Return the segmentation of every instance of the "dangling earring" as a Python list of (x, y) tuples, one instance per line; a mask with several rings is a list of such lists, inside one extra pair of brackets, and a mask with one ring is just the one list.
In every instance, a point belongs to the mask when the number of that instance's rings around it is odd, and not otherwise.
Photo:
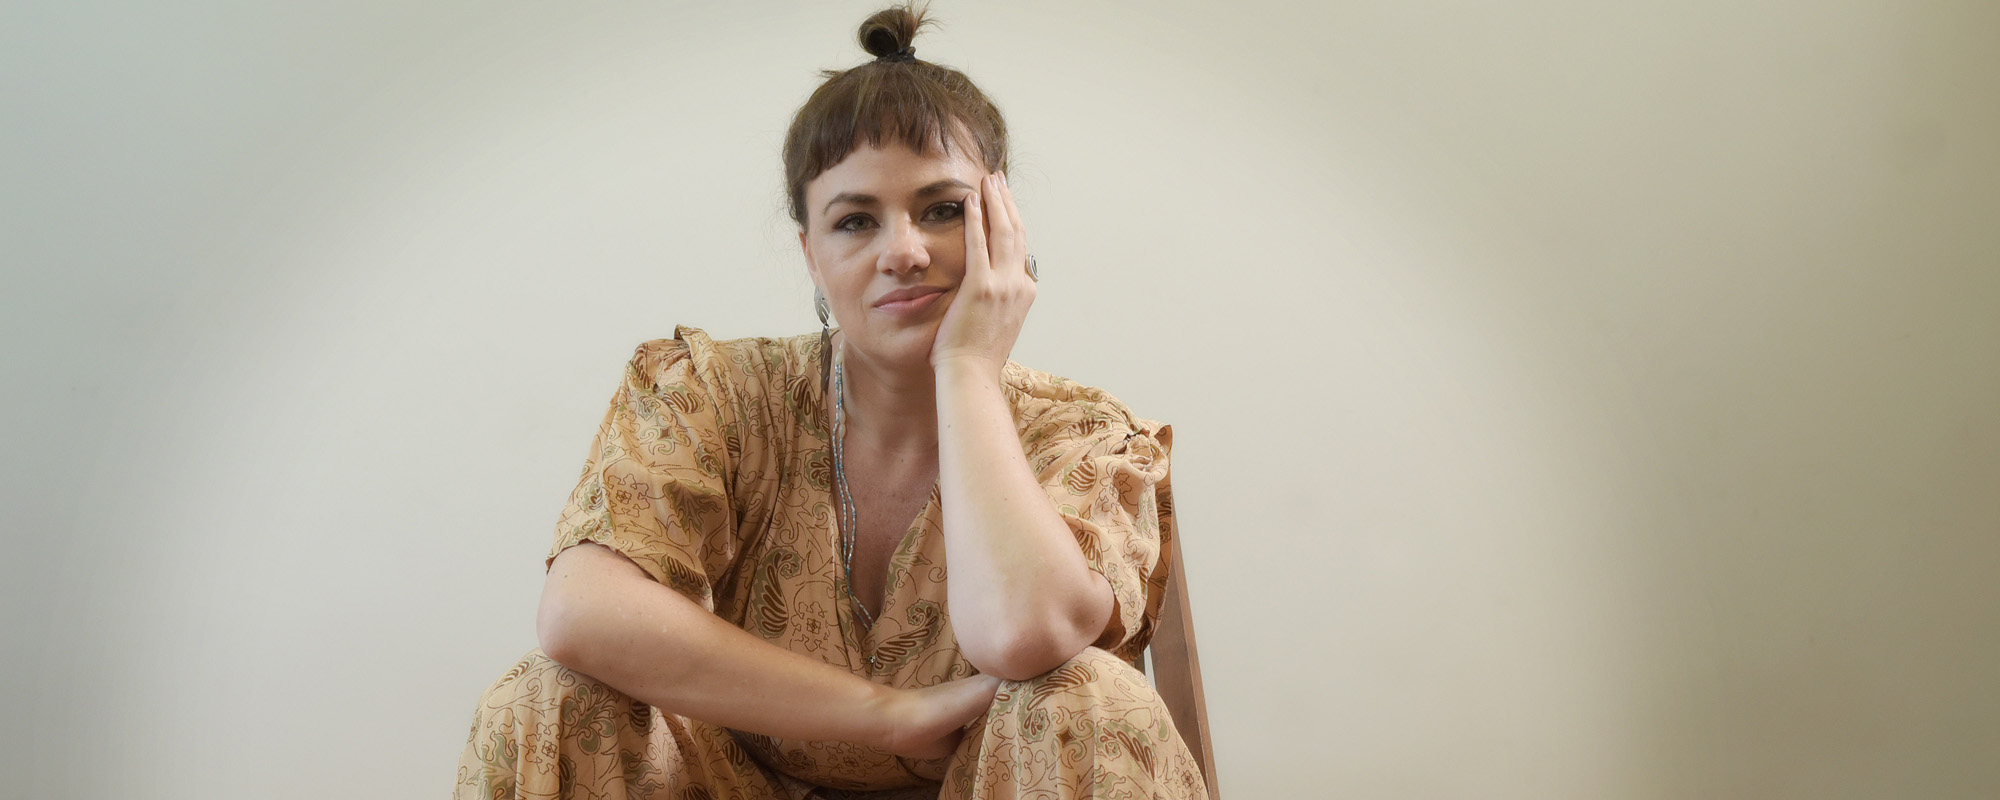
[(822, 326), (822, 389), (823, 393), (828, 389), (832, 354), (830, 342), (830, 310), (824, 295), (820, 289), (816, 287), (814, 300), (815, 308)]

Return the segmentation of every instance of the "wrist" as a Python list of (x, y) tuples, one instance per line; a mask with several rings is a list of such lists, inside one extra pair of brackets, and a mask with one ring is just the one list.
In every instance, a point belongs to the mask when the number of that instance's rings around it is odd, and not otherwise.
[(887, 686), (870, 682), (871, 690), (864, 700), (862, 712), (864, 744), (882, 750), (894, 752), (899, 744), (898, 734), (900, 729), (897, 708), (903, 692)]
[(971, 355), (953, 355), (933, 358), (931, 363), (940, 388), (948, 382), (960, 382), (970, 378), (983, 378), (997, 383), (1002, 372), (1005, 362), (1004, 358), (996, 360), (990, 357)]

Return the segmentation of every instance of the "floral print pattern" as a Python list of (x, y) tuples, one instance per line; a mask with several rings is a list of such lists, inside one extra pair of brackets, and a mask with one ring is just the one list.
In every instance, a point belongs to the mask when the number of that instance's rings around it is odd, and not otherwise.
[[(858, 743), (780, 740), (663, 713), (533, 651), (482, 695), (459, 767), (459, 797), (749, 798), (862, 797), (1204, 797), (1202, 777), (1158, 695), (1132, 664), (1151, 638), (1170, 568), (1164, 556), (1175, 533), (1168, 476), (1169, 426), (1138, 418), (1110, 394), (1009, 361), (1002, 380), (1029, 463), (1074, 534), (1087, 563), (1110, 582), (1117, 607), (1100, 642), (1044, 676), (1005, 684), (981, 726), (948, 759), (909, 761)], [(885, 601), (872, 629), (855, 620), (839, 567), (819, 336), (716, 341), (684, 325), (674, 337), (639, 344), (611, 402), (560, 520), (548, 559), (584, 540), (624, 553), (655, 579), (759, 638), (885, 684), (911, 689), (975, 673), (960, 653), (945, 608), (946, 572), (937, 488), (893, 552)]]

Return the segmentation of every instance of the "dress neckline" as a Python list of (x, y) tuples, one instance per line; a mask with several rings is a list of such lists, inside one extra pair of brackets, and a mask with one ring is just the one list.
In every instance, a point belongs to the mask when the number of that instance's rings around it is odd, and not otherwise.
[[(829, 336), (819, 349), (819, 366), (829, 377), (817, 398), (816, 409), (824, 436), (820, 444), (821, 455), (829, 466), (828, 485), (825, 492), (831, 513), (827, 515), (826, 540), (833, 555), (835, 603), (840, 625), (860, 631), (853, 639), (862, 643), (862, 652), (856, 654), (872, 675), (879, 671), (873, 657), (881, 643), (876, 633), (883, 626), (864, 624), (851, 603), (862, 601), (854, 592), (850, 574), (840, 561), (841, 519), (837, 472), (832, 472), (835, 429), (833, 422), (835, 414), (831, 376), (832, 340)], [(925, 525), (941, 502), (941, 474), (933, 477), (925, 502), (904, 526), (896, 544), (890, 551), (882, 585), (882, 592), (871, 615), (878, 621), (903, 607), (892, 603), (896, 595), (896, 564), (908, 562), (919, 545)]]

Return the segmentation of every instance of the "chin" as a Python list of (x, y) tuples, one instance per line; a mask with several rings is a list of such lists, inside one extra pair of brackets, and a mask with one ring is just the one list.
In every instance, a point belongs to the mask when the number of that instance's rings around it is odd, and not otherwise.
[(929, 359), (939, 323), (933, 321), (924, 325), (880, 331), (866, 343), (856, 342), (859, 346), (866, 348), (873, 360), (886, 366), (902, 369), (929, 369)]

